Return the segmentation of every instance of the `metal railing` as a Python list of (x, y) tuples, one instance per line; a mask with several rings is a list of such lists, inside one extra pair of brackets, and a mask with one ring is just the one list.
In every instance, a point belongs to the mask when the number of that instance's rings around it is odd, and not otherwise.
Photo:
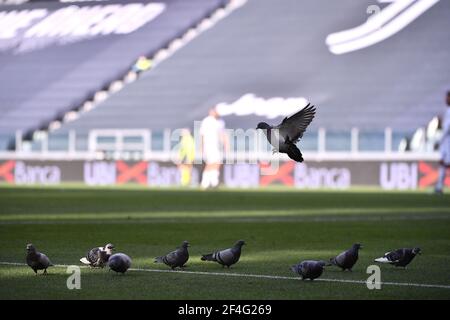
[[(172, 158), (177, 151), (175, 147), (179, 141), (179, 136), (172, 130), (154, 131), (147, 129), (96, 129), (90, 131), (87, 135), (71, 131), (62, 134), (50, 133), (43, 131), (35, 133), (32, 141), (23, 141), (21, 131), (15, 133), (15, 149), (0, 151), (0, 158), (72, 159), (117, 159), (127, 160), (152, 159), (167, 160)], [(321, 160), (334, 159), (385, 159), (389, 158), (402, 159), (438, 159), (439, 155), (433, 148), (424, 148), (414, 152), (406, 152), (401, 149), (402, 139), (411, 134), (410, 132), (396, 132), (387, 127), (384, 131), (372, 131), (355, 128), (337, 131), (320, 128), (316, 131), (307, 132), (299, 143), (300, 149), (312, 159)], [(248, 142), (233, 145), (231, 151), (236, 158), (273, 158), (271, 149), (267, 142), (263, 143), (250, 136)], [(197, 152), (199, 149), (199, 137), (195, 137)]]

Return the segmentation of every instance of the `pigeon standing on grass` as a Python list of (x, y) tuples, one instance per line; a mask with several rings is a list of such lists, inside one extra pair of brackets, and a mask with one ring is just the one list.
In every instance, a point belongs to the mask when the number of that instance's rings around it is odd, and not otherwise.
[(415, 248), (404, 248), (385, 253), (386, 254), (382, 257), (374, 260), (375, 262), (384, 263), (388, 263), (397, 267), (401, 267), (406, 268), (406, 267), (414, 258), (417, 254), (421, 255), (421, 249), (417, 247)]
[(117, 253), (110, 256), (108, 261), (107, 263), (110, 268), (110, 270), (112, 270), (118, 273), (125, 273), (131, 266), (131, 258), (127, 255), (123, 253)]
[(321, 276), (324, 270), (324, 267), (327, 266), (331, 265), (331, 264), (324, 261), (306, 260), (307, 261), (303, 261), (298, 264), (292, 266), (291, 269), (293, 272), (299, 274), (302, 278), (302, 280), (308, 279), (313, 280)]
[(46, 255), (37, 251), (33, 244), (27, 244), (26, 251), (27, 249), (27, 254), (26, 259), (27, 265), (31, 267), (37, 276), (37, 270), (44, 270), (43, 274), (46, 275), (47, 273), (47, 268), (53, 265), (49, 259)]
[(362, 244), (356, 243), (350, 249), (343, 252), (337, 256), (333, 258), (330, 259), (331, 264), (340, 267), (343, 271), (346, 270), (352, 271), (352, 267), (354, 266), (358, 259), (358, 253), (361, 248), (362, 248)]
[(258, 123), (257, 128), (263, 130), (269, 142), (274, 148), (274, 152), (286, 153), (290, 158), (298, 162), (303, 162), (303, 157), (301, 151), (297, 148), (296, 144), (302, 137), (304, 132), (315, 116), (315, 107), (309, 104), (301, 110), (290, 117), (286, 117), (278, 126), (272, 126), (264, 122)]
[(92, 249), (87, 253), (85, 257), (81, 258), (80, 261), (81, 262), (92, 267), (98, 267), (102, 268), (105, 266), (113, 252), (114, 246), (113, 244), (109, 243), (102, 247), (97, 247)]
[(238, 262), (240, 258), (242, 247), (246, 243), (242, 240), (238, 240), (232, 248), (230, 248), (223, 250), (214, 252), (210, 254), (203, 255), (201, 258), (202, 261), (213, 261), (217, 262), (223, 266), (228, 268), (232, 265)]
[(154, 263), (163, 263), (169, 266), (172, 270), (176, 268), (177, 267), (184, 268), (187, 261), (188, 261), (189, 257), (188, 246), (189, 248), (189, 242), (187, 241), (183, 241), (182, 245), (176, 249), (176, 250), (169, 253), (164, 256), (156, 257)]

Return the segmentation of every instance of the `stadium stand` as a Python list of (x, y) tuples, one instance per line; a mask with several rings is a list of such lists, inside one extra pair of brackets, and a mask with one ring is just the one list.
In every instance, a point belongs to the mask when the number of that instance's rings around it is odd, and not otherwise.
[[(434, 3), (400, 30), (384, 40), (362, 49), (341, 54), (333, 54), (327, 43), (328, 35), (360, 26), (368, 21), (367, 7), (374, 4), (372, 0), (357, 1), (345, 0), (337, 2), (287, 0), (282, 7), (276, 0), (249, 0), (244, 6), (198, 37), (171, 57), (116, 93), (92, 110), (81, 114), (77, 120), (66, 123), (52, 135), (63, 135), (74, 130), (78, 136), (86, 136), (90, 130), (116, 128), (164, 130), (192, 126), (193, 121), (202, 119), (208, 108), (219, 103), (231, 105), (252, 93), (254, 99), (263, 99), (277, 105), (271, 98), (307, 98), (319, 107), (317, 118), (303, 143), (316, 145), (318, 127), (327, 128), (327, 148), (338, 151), (350, 149), (350, 128), (359, 127), (361, 147), (383, 149), (383, 129), (391, 127), (395, 144), (441, 112), (443, 107), (442, 96), (450, 82), (448, 63), (450, 21), (446, 14), (450, 9), (449, 1), (403, 1), (411, 7), (404, 8), (388, 24), (393, 26), (401, 15), (411, 15), (412, 6)], [(64, 111), (70, 106), (77, 106), (108, 82), (96, 79), (82, 90), (85, 94), (70, 98), (70, 94), (62, 94), (72, 78), (75, 86), (83, 86), (90, 81), (80, 75), (92, 70), (108, 69), (110, 79), (131, 66), (131, 60), (143, 52), (152, 52), (151, 44), (137, 41), (132, 44), (131, 39), (149, 39), (158, 21), (163, 24), (163, 13), (160, 18), (98, 53), (93, 60), (77, 67), (73, 75), (62, 69), (57, 72), (64, 75), (64, 81), (53, 81), (50, 87), (43, 77), (39, 82), (40, 88), (27, 87), (23, 77), (16, 82), (25, 84), (24, 90), (37, 93), (30, 99), (19, 103), (5, 116), (0, 117), (0, 127), (11, 133), (12, 129), (37, 127), (35, 117), (21, 118), (19, 127), (13, 120), (48, 98), (58, 96), (65, 100)], [(229, 128), (253, 128), (255, 123), (268, 118), (256, 114), (256, 105), (248, 114), (240, 115), (233, 113), (224, 117)], [(197, 16), (207, 16), (206, 12), (222, 4), (217, 1), (205, 8), (204, 1), (189, 1), (188, 7), (201, 11)], [(185, 18), (192, 24), (195, 19), (182, 7), (181, 1), (166, 1), (180, 9), (165, 12)], [(11, 56), (12, 64), (26, 66), (32, 71), (35, 66), (32, 56)], [(69, 47), (53, 47), (36, 53), (53, 55), (54, 62)], [(178, 28), (179, 19), (170, 19), (178, 22), (171, 35), (180, 36), (185, 28)], [(52, 117), (39, 116), (43, 125), (53, 117), (61, 116), (53, 110)], [(88, 41), (76, 44), (78, 52), (92, 43)], [(140, 47), (133, 55), (128, 52), (134, 46)], [(378, 3), (382, 10), (392, 3)], [(269, 120), (275, 122), (282, 120), (282, 115)], [(9, 75), (15, 77), (17, 73), (11, 68)]]
[[(216, 9), (225, 4), (225, 0), (159, 0), (153, 3), (148, 1), (135, 1), (131, 4), (126, 1), (86, 2), (73, 4), (53, 2), (31, 3), (15, 6), (0, 6), (0, 88), (0, 136), (0, 147), (5, 148), (18, 130), (28, 134), (38, 129), (47, 128), (51, 121), (62, 118), (67, 111), (78, 108), (85, 101), (92, 98), (95, 93), (126, 73), (141, 54), (150, 55), (167, 45)], [(88, 32), (102, 23), (95, 21), (83, 31), (81, 22), (89, 16), (89, 11), (97, 10), (97, 17), (103, 17), (103, 23), (108, 19), (114, 22), (111, 16), (116, 12), (122, 14), (115, 20), (126, 19), (137, 21), (136, 15), (147, 22), (132, 32), (119, 26), (115, 32), (110, 32), (111, 24), (104, 23), (103, 33), (93, 36)], [(19, 22), (20, 14), (29, 16), (33, 12), (35, 18), (29, 21), (22, 17), (23, 25), (13, 29), (14, 22)], [(124, 18), (125, 6), (134, 14)], [(70, 15), (64, 16), (64, 10), (71, 10)], [(134, 26), (129, 21), (124, 27)], [(55, 19), (57, 14), (65, 19)], [(118, 11), (115, 6), (123, 6)], [(100, 10), (109, 10), (106, 14)]]
[[(450, 11), (450, 3), (442, 0), (430, 8), (399, 32), (379, 43), (360, 50), (339, 55), (331, 54), (325, 42), (328, 34), (358, 26), (368, 18), (366, 9), (374, 1), (287, 1), (288, 5), (279, 6), (275, 0), (248, 1), (249, 2), (240, 9), (194, 40), (175, 55), (145, 75), (138, 81), (126, 87), (94, 110), (84, 115), (78, 120), (63, 126), (63, 130), (75, 129), (79, 132), (86, 132), (92, 128), (144, 128), (159, 129), (192, 126), (192, 122), (203, 117), (210, 106), (223, 102), (230, 104), (249, 92), (267, 99), (274, 97), (306, 97), (318, 106), (318, 120), (312, 123), (313, 130), (321, 126), (338, 132), (353, 127), (358, 127), (370, 130), (381, 130), (388, 127), (407, 132), (418, 127), (443, 110), (442, 94), (448, 89), (442, 84), (449, 84), (448, 57), (450, 46), (447, 40), (450, 21), (446, 13)], [(264, 119), (251, 114), (247, 116), (225, 116), (227, 126), (247, 128)], [(339, 16), (336, 12), (346, 13)]]

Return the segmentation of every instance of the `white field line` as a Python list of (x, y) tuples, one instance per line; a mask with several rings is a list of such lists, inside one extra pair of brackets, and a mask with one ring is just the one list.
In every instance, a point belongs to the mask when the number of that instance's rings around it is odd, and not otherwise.
[[(264, 279), (285, 280), (301, 280), (301, 278), (297, 277), (278, 276), (270, 275), (244, 274), (234, 273), (212, 272), (190, 271), (181, 271), (154, 269), (130, 268), (129, 271), (146, 272), (162, 273), (183, 274), (204, 275), (215, 276), (235, 277), (252, 278)], [(385, 282), (381, 282), (381, 285), (396, 286), (416, 287), (427, 288), (431, 288), (450, 289), (450, 285), (425, 284), (413, 283)], [(324, 282), (333, 282), (344, 283), (361, 284), (366, 285), (366, 281), (362, 280), (355, 280), (333, 279), (320, 278), (313, 281)], [(0, 262), (0, 265), (23, 266), (28, 266), (24, 263), (6, 262)], [(58, 264), (53, 266), (55, 267), (67, 268), (70, 265), (64, 265)], [(83, 268), (88, 268), (84, 266), (80, 266)]]

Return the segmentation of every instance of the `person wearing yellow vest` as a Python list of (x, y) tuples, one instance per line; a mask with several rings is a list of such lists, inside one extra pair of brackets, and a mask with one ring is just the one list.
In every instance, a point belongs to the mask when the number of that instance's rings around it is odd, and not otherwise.
[(180, 174), (180, 181), (182, 186), (186, 186), (190, 185), (192, 177), (192, 172), (193, 164), (195, 157), (195, 143), (193, 138), (189, 129), (182, 129), (181, 134), (181, 138), (179, 152), (180, 165), (178, 166)]

